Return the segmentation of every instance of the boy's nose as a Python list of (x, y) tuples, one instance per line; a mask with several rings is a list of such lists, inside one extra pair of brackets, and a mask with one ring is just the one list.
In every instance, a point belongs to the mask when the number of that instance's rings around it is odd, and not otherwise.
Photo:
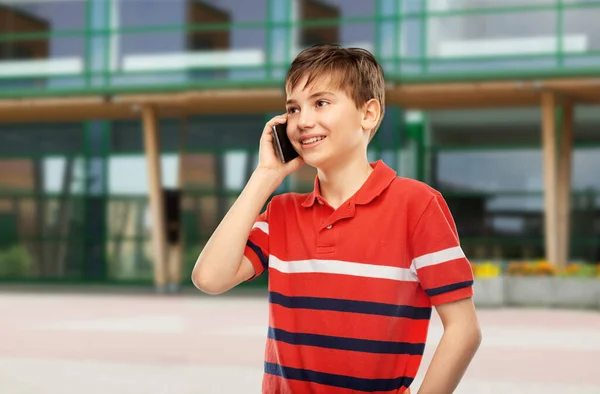
[(309, 129), (313, 127), (314, 127), (315, 121), (314, 123), (314, 118), (311, 114), (307, 113), (309, 111), (304, 111), (306, 112), (301, 113), (298, 120), (298, 128), (302, 130), (303, 129)]

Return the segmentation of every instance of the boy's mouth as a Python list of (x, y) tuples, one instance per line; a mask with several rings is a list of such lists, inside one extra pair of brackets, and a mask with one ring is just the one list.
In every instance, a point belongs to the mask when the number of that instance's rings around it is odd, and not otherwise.
[(301, 145), (310, 145), (318, 142), (327, 137), (324, 136), (315, 136), (317, 137), (313, 137), (301, 140)]

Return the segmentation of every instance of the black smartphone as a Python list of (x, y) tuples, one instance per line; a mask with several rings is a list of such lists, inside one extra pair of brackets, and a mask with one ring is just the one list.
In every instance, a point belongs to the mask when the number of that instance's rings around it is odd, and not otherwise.
[(274, 148), (280, 160), (284, 163), (288, 162), (299, 156), (298, 152), (294, 148), (292, 144), (287, 135), (286, 129), (287, 127), (287, 123), (283, 124), (278, 124), (273, 126), (273, 132)]

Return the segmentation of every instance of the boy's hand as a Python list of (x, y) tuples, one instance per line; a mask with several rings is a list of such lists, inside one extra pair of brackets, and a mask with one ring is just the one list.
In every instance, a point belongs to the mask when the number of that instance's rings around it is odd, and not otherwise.
[(287, 120), (287, 114), (283, 114), (275, 117), (268, 121), (266, 124), (260, 139), (259, 158), (257, 170), (262, 170), (279, 177), (283, 180), (288, 175), (300, 168), (304, 162), (300, 156), (287, 163), (282, 163), (275, 151), (274, 144), (274, 138), (272, 134), (273, 126), (279, 124), (284, 124)]

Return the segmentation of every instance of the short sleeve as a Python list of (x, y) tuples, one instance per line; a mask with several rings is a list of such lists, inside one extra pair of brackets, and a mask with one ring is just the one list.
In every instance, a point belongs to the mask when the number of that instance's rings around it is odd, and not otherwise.
[(245, 248), (244, 255), (246, 257), (251, 261), (255, 271), (255, 275), (248, 280), (254, 279), (259, 276), (268, 268), (269, 250), (269, 219), (270, 203), (266, 210), (257, 217), (250, 234)]
[(421, 285), (434, 306), (470, 297), (473, 295), (473, 274), (471, 266), (460, 245), (456, 227), (448, 206), (442, 196), (436, 192), (425, 209), (418, 221), (411, 239), (411, 270), (416, 274)]

